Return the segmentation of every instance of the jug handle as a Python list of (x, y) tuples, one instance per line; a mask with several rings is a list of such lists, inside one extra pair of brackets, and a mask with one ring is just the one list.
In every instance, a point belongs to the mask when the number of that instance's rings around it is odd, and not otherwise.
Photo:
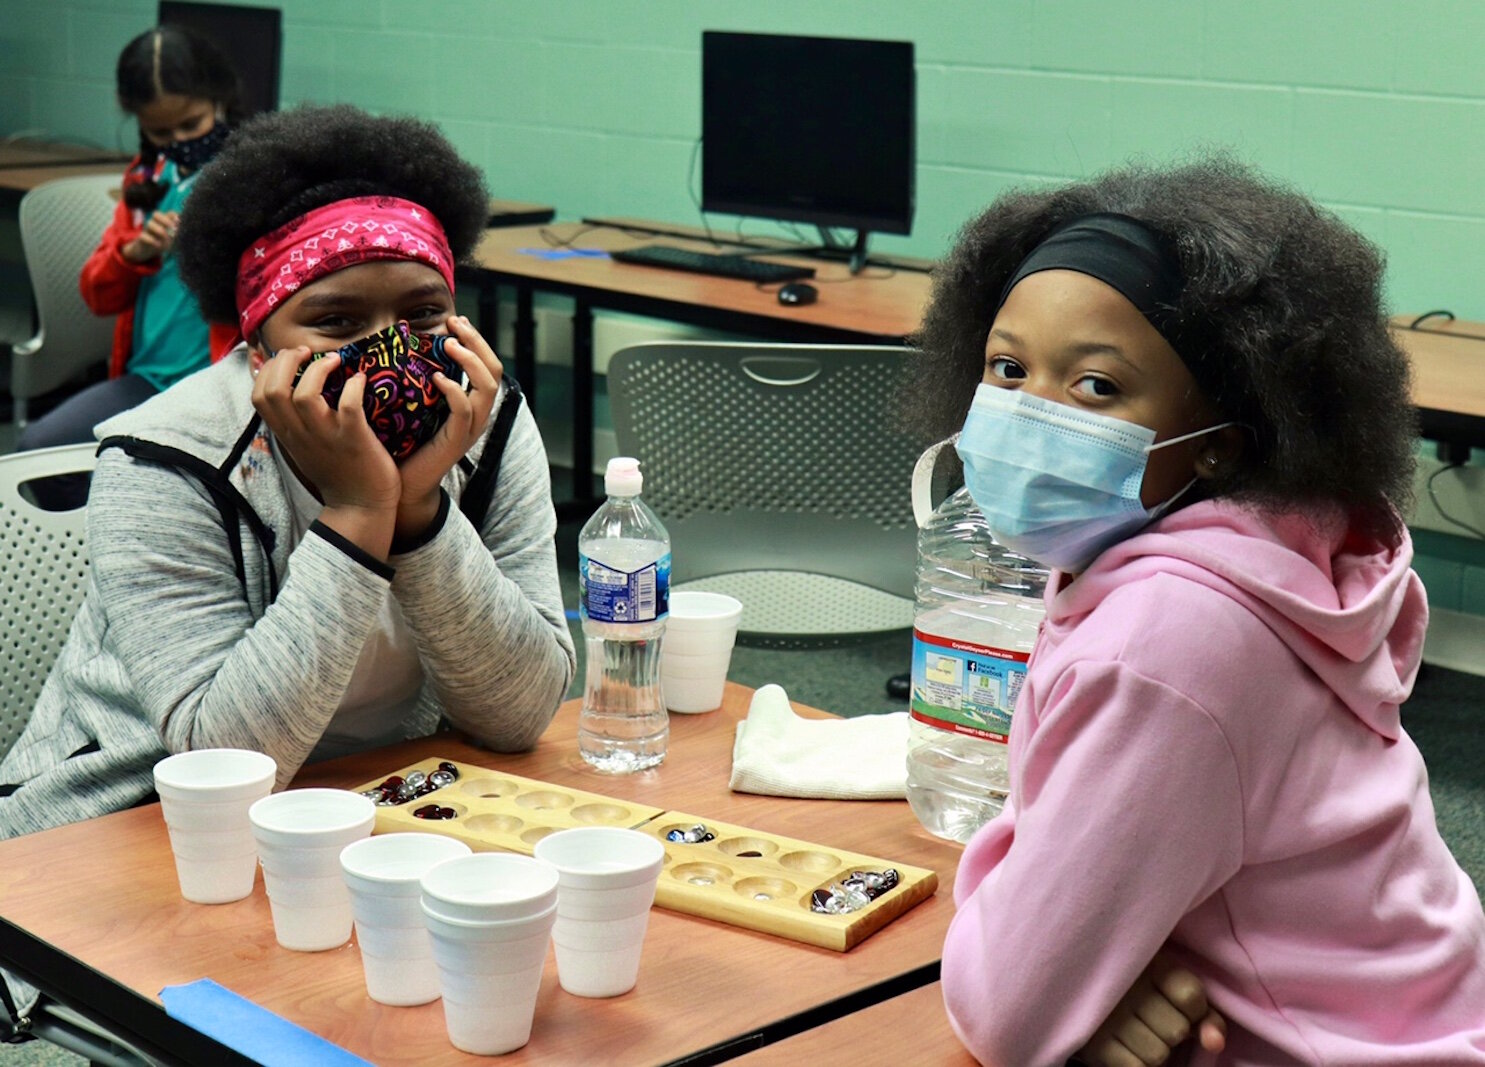
[(922, 528), (932, 515), (936, 506), (932, 499), (933, 474), (939, 456), (944, 448), (956, 444), (960, 434), (956, 433), (950, 437), (934, 444), (925, 449), (916, 462), (912, 475), (911, 496), (915, 520), (918, 527)]

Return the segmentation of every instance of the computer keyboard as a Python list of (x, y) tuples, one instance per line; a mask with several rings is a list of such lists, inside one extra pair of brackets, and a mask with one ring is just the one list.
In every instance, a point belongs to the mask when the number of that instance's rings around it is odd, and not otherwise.
[(754, 260), (735, 254), (707, 253), (673, 246), (654, 244), (609, 253), (612, 259), (620, 262), (660, 267), (756, 282), (781, 282), (813, 277), (816, 271), (809, 267)]

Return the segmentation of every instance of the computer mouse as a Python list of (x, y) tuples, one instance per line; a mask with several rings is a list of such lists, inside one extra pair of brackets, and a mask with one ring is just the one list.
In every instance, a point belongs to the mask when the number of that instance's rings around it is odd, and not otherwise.
[(792, 282), (782, 286), (778, 291), (777, 298), (780, 304), (795, 306), (807, 305), (816, 301), (818, 294), (816, 287), (802, 282)]

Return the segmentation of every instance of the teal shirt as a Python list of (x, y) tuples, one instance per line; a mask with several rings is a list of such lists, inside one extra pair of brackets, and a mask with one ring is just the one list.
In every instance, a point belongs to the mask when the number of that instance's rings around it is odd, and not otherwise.
[[(180, 279), (177, 260), (172, 251), (164, 257), (159, 271), (142, 279), (136, 299), (131, 353), (125, 371), (142, 377), (158, 390), (163, 390), (188, 375), (207, 366), (210, 362), (209, 331), (194, 297)], [(156, 211), (180, 211), (196, 175), (181, 180), (174, 162), (166, 164), (160, 178), (170, 186)]]

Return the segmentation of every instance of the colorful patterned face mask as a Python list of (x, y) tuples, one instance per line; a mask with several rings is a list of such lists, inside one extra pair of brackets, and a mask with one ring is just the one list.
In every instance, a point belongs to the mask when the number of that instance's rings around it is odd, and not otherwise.
[[(407, 321), (400, 321), (393, 326), (339, 348), (342, 363), (327, 378), (323, 394), (331, 407), (336, 410), (347, 378), (361, 371), (366, 377), (363, 405), (370, 427), (398, 464), (437, 433), (449, 413), (448, 403), (433, 380), (434, 371), (441, 371), (453, 381), (464, 383), (463, 369), (444, 350), (448, 337), (412, 331)], [(334, 353), (323, 352), (311, 355), (312, 361)]]

